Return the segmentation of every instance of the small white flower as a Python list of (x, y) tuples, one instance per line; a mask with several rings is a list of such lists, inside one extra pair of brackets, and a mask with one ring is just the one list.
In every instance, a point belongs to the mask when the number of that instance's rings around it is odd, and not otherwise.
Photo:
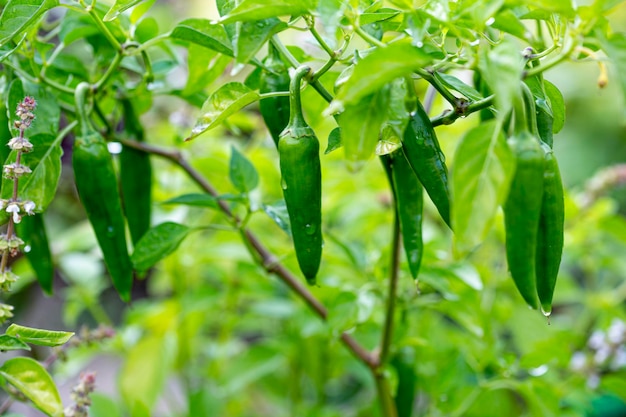
[(610, 342), (614, 344), (619, 344), (623, 343), (626, 336), (626, 324), (622, 321), (618, 319), (614, 319), (611, 324), (607, 332), (607, 337)]
[(28, 200), (23, 203), (23, 210), (29, 215), (33, 215), (34, 213), (34, 211), (32, 211), (36, 208), (36, 204), (32, 201)]
[(587, 358), (585, 354), (582, 352), (578, 351), (573, 354), (569, 364), (570, 368), (571, 369), (575, 371), (580, 371), (579, 372), (584, 370), (587, 364)]
[(20, 209), (18, 204), (14, 202), (11, 202), (6, 209), (6, 212), (14, 214), (13, 215), (13, 219), (14, 223), (18, 223), (21, 221), (21, 217), (19, 214)]
[(595, 330), (592, 334), (588, 341), (588, 346), (592, 349), (597, 350), (601, 348), (606, 345), (606, 341), (605, 336), (603, 332), (599, 330)]

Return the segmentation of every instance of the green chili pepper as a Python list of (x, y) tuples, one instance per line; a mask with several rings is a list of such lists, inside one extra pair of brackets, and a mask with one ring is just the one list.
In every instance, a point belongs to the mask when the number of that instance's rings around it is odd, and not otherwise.
[(415, 396), (416, 394), (417, 376), (415, 371), (416, 365), (416, 353), (415, 348), (408, 346), (404, 346), (391, 357), (390, 364), (396, 371), (397, 377), (397, 387), (394, 399), (398, 417), (410, 417), (413, 413)]
[(409, 164), (402, 150), (398, 149), (391, 154), (382, 156), (383, 163), (386, 167), (393, 190), (396, 207), (399, 218), (403, 244), (412, 277), (417, 279), (423, 253), (422, 227), (423, 209), (423, 189), (422, 185)]
[(44, 292), (51, 296), (53, 289), (54, 267), (48, 239), (45, 228), (43, 214), (36, 214), (32, 216), (24, 216), (21, 222), (16, 225), (17, 234), (25, 243), (25, 245), (29, 247), (29, 251), (25, 251), (25, 255), (34, 271), (37, 279)]
[(125, 233), (125, 226), (113, 163), (112, 157), (108, 150), (106, 142), (97, 130), (91, 125), (86, 109), (86, 98), (90, 88), (89, 83), (81, 83), (76, 87), (75, 96), (77, 115), (81, 130), (74, 143), (72, 160), (77, 190), (103, 254), (104, 260), (116, 289), (123, 300), (129, 301), (132, 284), (132, 266), (128, 252)]
[(433, 126), (421, 103), (417, 101), (416, 111), (412, 113), (402, 139), (403, 144), (402, 148), (410, 165), (435, 205), (446, 224), (450, 225), (450, 204), (448, 188), (448, 174), (444, 155), (440, 148)]
[[(264, 62), (265, 66), (269, 71), (265, 70), (262, 73), (260, 83), (260, 93), (269, 93), (274, 92), (289, 91), (290, 79), (287, 67), (281, 59), (279, 53), (273, 45), (269, 42), (269, 52), (267, 57)], [(266, 125), (276, 145), (278, 145), (280, 135), (289, 122), (289, 97), (286, 96), (282, 97), (273, 97), (260, 100), (260, 111)]]
[(536, 259), (538, 230), (542, 203), (544, 167), (544, 153), (537, 137), (528, 131), (522, 99), (516, 101), (515, 116), (515, 134), (508, 139), (508, 143), (516, 158), (516, 167), (506, 202), (504, 206), (506, 238), (506, 252), (509, 269), (519, 292), (527, 303), (533, 308), (538, 308), (536, 277)]
[(302, 78), (309, 73), (310, 67), (303, 66), (298, 68), (294, 74), (290, 84), (290, 119), (288, 125), (281, 134), (278, 146), (282, 179), (282, 188), (290, 221), (296, 256), (301, 270), (309, 284), (314, 284), (321, 260), (322, 249), (321, 212), (321, 167), (319, 155), (319, 143), (314, 132), (305, 121), (301, 110), (300, 87)]
[[(123, 199), (123, 208), (128, 224), (133, 244), (136, 244), (150, 227), (151, 221), (151, 207), (152, 169), (149, 154), (124, 145), (120, 157), (120, 176), (121, 192)], [(124, 120), (124, 126), (122, 134), (124, 138), (141, 142), (144, 142), (144, 130), (136, 114), (131, 101), (127, 98), (122, 100)]]
[(543, 143), (542, 147), (545, 154), (545, 161), (543, 181), (543, 194), (537, 244), (536, 267), (537, 290), (542, 309), (545, 314), (550, 314), (552, 301), (562, 255), (564, 239), (564, 204), (563, 187), (558, 164), (553, 152), (547, 144)]

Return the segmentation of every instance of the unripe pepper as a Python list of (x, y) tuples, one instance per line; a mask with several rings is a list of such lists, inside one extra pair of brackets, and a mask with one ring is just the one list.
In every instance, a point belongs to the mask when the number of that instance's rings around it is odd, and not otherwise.
[(398, 149), (392, 153), (381, 157), (392, 186), (397, 213), (400, 223), (400, 227), (403, 244), (412, 277), (417, 279), (423, 253), (422, 225), (423, 215), (423, 189), (422, 185), (410, 166), (402, 150)]
[[(133, 244), (136, 244), (150, 227), (151, 221), (151, 210), (152, 168), (149, 154), (124, 145), (119, 158), (121, 192), (123, 199), (123, 208), (128, 224)], [(123, 98), (122, 103), (124, 121), (122, 135), (127, 139), (144, 142), (144, 130), (129, 98)]]
[(128, 302), (132, 285), (132, 266), (128, 252), (125, 233), (125, 225), (112, 157), (108, 150), (106, 141), (91, 124), (86, 111), (86, 98), (90, 88), (90, 84), (82, 82), (78, 85), (75, 92), (75, 97), (77, 116), (80, 127), (80, 132), (75, 139), (72, 160), (77, 191), (94, 231), (114, 286), (123, 300)]
[[(285, 91), (289, 91), (290, 81), (288, 70), (275, 47), (269, 42), (269, 48), (268, 55), (264, 62), (265, 66), (268, 70), (263, 70), (260, 82), (260, 93), (269, 93)], [(261, 114), (268, 129), (277, 147), (280, 135), (289, 122), (290, 110), (289, 97), (285, 96), (265, 98), (261, 99), (259, 104)]]
[(536, 277), (536, 260), (538, 231), (542, 202), (544, 174), (544, 153), (537, 137), (528, 131), (523, 103), (516, 103), (515, 120), (515, 134), (508, 139), (508, 143), (516, 159), (516, 167), (504, 209), (506, 237), (506, 252), (509, 269), (518, 290), (528, 305), (535, 309), (538, 308)]
[(411, 114), (402, 139), (402, 148), (408, 162), (438, 210), (445, 223), (450, 225), (450, 202), (448, 188), (448, 174), (444, 155), (440, 148), (434, 129), (426, 112), (418, 100), (416, 110)]
[(542, 310), (546, 315), (551, 313), (552, 301), (561, 260), (564, 240), (564, 202), (563, 187), (557, 161), (551, 148), (547, 144), (541, 143), (545, 156), (543, 182), (543, 193), (537, 243), (536, 268), (537, 290)]
[(295, 71), (290, 84), (290, 117), (288, 126), (281, 133), (278, 146), (282, 179), (282, 187), (290, 222), (295, 251), (299, 266), (309, 284), (314, 284), (321, 260), (322, 249), (321, 210), (321, 167), (319, 155), (319, 142), (314, 132), (304, 119), (301, 107), (300, 89), (301, 81), (310, 71), (310, 67), (302, 66)]

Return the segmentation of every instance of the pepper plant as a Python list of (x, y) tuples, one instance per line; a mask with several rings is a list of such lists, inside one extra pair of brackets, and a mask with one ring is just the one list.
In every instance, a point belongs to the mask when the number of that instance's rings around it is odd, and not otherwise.
[[(7, 196), (7, 247), (13, 247), (13, 225), (22, 212), (37, 213), (28, 228), (30, 266), (45, 292), (52, 293), (55, 268), (70, 284), (66, 318), (71, 325), (84, 310), (103, 323), (111, 321), (99, 302), (110, 282), (127, 312), (116, 348), (125, 355), (119, 383), (123, 407), (101, 397), (92, 411), (97, 415), (151, 416), (173, 374), (182, 378), (186, 402), (171, 415), (292, 415), (339, 416), (484, 415), (484, 405), (498, 404), (492, 415), (575, 415), (586, 410), (575, 396), (558, 400), (567, 387), (550, 385), (569, 369), (557, 352), (524, 345), (527, 332), (515, 333), (515, 344), (492, 316), (517, 316), (553, 335), (570, 325), (556, 279), (564, 273), (562, 254), (571, 271), (576, 263), (568, 253), (565, 218), (587, 212), (564, 194), (557, 158), (559, 134), (565, 123), (565, 97), (550, 80), (572, 61), (597, 62), (597, 86), (616, 85), (626, 92), (626, 34), (612, 28), (621, 1), (595, 0), (579, 6), (568, 0), (503, 1), (217, 0), (210, 17), (188, 16), (162, 29), (157, 18), (161, 5), (151, 0), (8, 0), (0, 16), (0, 60), (3, 70), (3, 97), (8, 113), (26, 94), (39, 104), (31, 129), (41, 153), (27, 185), (11, 188), (14, 174), (3, 181), (2, 194)], [(83, 209), (106, 270), (88, 282), (59, 254), (51, 253), (42, 214), (61, 199)], [(1, 374), (48, 415), (62, 415), (48, 407), (53, 386), (36, 394)], [(256, 388), (260, 398), (235, 403), (236, 393), (258, 379), (286, 389)], [(624, 364), (607, 369), (608, 393), (618, 393)], [(62, 191), (61, 170), (77, 192), (78, 200)], [(5, 156), (13, 173), (21, 166), (19, 153)], [(266, 317), (260, 328), (245, 323), (248, 314)], [(243, 375), (229, 384), (217, 383), (229, 372)], [(451, 362), (436, 359), (440, 343)], [(616, 78), (608, 77), (607, 60), (616, 68)], [(581, 338), (567, 341), (575, 349), (587, 341)], [(8, 115), (4, 125), (22, 130)], [(61, 162), (62, 149), (72, 157)], [(67, 224), (77, 219), (64, 212)], [(610, 217), (623, 229), (623, 219)]]

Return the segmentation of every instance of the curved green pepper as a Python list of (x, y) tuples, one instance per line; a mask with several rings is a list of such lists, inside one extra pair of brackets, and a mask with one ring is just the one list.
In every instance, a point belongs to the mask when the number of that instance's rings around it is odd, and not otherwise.
[[(290, 84), (290, 78), (287, 68), (275, 47), (269, 42), (269, 52), (267, 57), (264, 62), (265, 66), (269, 71), (263, 70), (260, 82), (260, 93), (266, 93), (288, 91)], [(268, 129), (277, 147), (280, 135), (289, 122), (290, 106), (289, 97), (285, 96), (261, 99), (259, 104), (261, 114)]]
[(543, 312), (547, 315), (551, 312), (552, 301), (562, 255), (564, 239), (564, 201), (563, 188), (558, 163), (551, 148), (543, 142), (542, 146), (545, 157), (543, 181), (543, 193), (538, 233), (536, 259), (536, 269), (537, 291)]
[(301, 110), (300, 87), (302, 78), (309, 73), (310, 68), (304, 66), (298, 68), (294, 74), (290, 84), (290, 119), (288, 125), (281, 134), (278, 146), (282, 179), (282, 188), (290, 221), (295, 250), (299, 266), (309, 284), (314, 284), (321, 260), (322, 249), (321, 212), (321, 167), (319, 155), (319, 143), (314, 132), (305, 121)]
[(89, 83), (81, 83), (76, 87), (75, 98), (77, 115), (81, 130), (74, 143), (72, 160), (77, 191), (94, 231), (114, 286), (123, 300), (128, 302), (132, 285), (132, 266), (128, 252), (125, 233), (125, 225), (112, 157), (108, 150), (106, 141), (91, 124), (86, 111), (86, 98), (90, 88)]
[(448, 189), (448, 174), (444, 155), (440, 148), (433, 126), (421, 103), (417, 101), (416, 111), (412, 113), (402, 139), (402, 148), (411, 167), (419, 179), (424, 188), (437, 208), (444, 222), (450, 226), (450, 201)]
[(391, 154), (382, 156), (383, 163), (385, 164), (392, 187), (399, 220), (403, 244), (412, 277), (416, 279), (420, 268), (423, 252), (422, 226), (423, 214), (423, 189), (422, 185), (409, 164), (402, 150), (398, 149)]
[[(129, 228), (132, 241), (135, 245), (150, 227), (151, 221), (151, 210), (152, 168), (149, 154), (124, 145), (120, 157), (120, 183), (123, 202), (123, 208)], [(127, 139), (144, 142), (144, 130), (136, 114), (131, 101), (126, 97), (122, 101), (124, 124), (122, 135)]]

